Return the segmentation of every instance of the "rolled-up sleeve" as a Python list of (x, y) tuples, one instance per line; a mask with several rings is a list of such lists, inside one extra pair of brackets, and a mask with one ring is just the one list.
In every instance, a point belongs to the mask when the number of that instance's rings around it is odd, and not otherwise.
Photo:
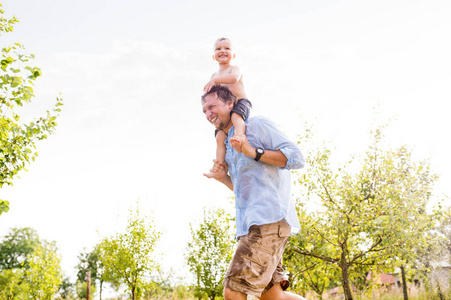
[(287, 162), (285, 168), (283, 169), (289, 169), (287, 170), (295, 169), (299, 169), (304, 167), (305, 165), (305, 159), (302, 153), (299, 148), (296, 145), (294, 148), (290, 147), (287, 147), (279, 149), (285, 156), (287, 158)]
[(264, 149), (276, 150), (280, 150), (284, 154), (287, 159), (286, 166), (282, 169), (299, 169), (305, 167), (305, 159), (301, 151), (295, 143), (288, 138), (286, 134), (281, 131), (272, 121), (263, 117), (258, 117), (259, 140), (262, 142)]

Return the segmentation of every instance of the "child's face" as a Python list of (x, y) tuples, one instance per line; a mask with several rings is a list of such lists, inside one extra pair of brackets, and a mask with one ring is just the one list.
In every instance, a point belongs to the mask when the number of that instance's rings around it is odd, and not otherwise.
[(230, 61), (236, 57), (235, 53), (233, 52), (231, 42), (228, 40), (220, 40), (222, 41), (217, 41), (215, 44), (213, 58), (215, 60), (221, 64), (226, 64), (230, 63)]

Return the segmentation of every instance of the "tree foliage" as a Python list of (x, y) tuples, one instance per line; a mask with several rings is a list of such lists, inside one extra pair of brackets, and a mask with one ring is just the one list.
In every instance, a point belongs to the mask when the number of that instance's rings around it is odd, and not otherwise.
[(79, 261), (76, 267), (77, 271), (78, 269), (77, 276), (77, 282), (86, 282), (87, 276), (88, 271), (91, 272), (91, 277), (92, 283), (95, 287), (95, 283), (98, 279), (100, 287), (100, 300), (102, 299), (102, 293), (104, 280), (103, 271), (103, 267), (98, 246), (97, 246), (90, 252), (84, 252), (80, 253), (78, 257)]
[(29, 267), (25, 269), (25, 279), (29, 286), (29, 293), (32, 299), (39, 300), (50, 300), (57, 293), (62, 282), (62, 271), (60, 265), (60, 258), (54, 243), (45, 242), (38, 246), (36, 250), (31, 254), (28, 255)]
[(23, 280), (24, 274), (24, 269), (8, 269), (0, 271), (0, 300), (7, 299), (25, 299), (28, 294), (28, 284)]
[[(87, 286), (88, 286), (86, 281), (81, 281), (77, 280), (76, 285), (76, 294), (79, 300), (80, 299), (87, 299)], [(90, 286), (90, 299), (94, 299), (96, 294), (96, 286), (92, 284)]]
[(432, 243), (426, 248), (420, 248), (414, 261), (413, 260), (414, 267), (421, 271), (422, 279), (426, 286), (426, 292), (430, 298), (447, 299), (445, 295), (447, 292), (449, 297), (451, 294), (451, 281), (449, 277), (451, 275), (446, 270), (451, 263), (451, 207), (448, 207), (445, 211), (443, 221), (437, 226), (431, 235), (431, 239), (436, 241), (436, 243)]
[[(433, 184), (437, 177), (431, 171), (428, 161), (415, 162), (406, 146), (393, 150), (385, 150), (382, 146), (383, 131), (379, 128), (372, 132), (373, 141), (357, 167), (355, 158), (343, 166), (335, 169), (331, 161), (331, 151), (325, 146), (312, 150), (307, 156), (308, 169), (300, 176), (297, 183), (301, 188), (301, 196), (298, 200), (299, 216), (302, 228), (300, 234), (291, 239), (288, 250), (292, 257), (300, 256), (312, 260), (303, 266), (313, 266), (321, 261), (320, 266), (333, 265), (332, 274), (339, 270), (339, 277), (346, 299), (353, 299), (350, 282), (358, 282), (359, 278), (365, 278), (366, 272), (377, 267), (392, 266), (398, 257), (405, 257), (419, 243), (427, 243), (426, 232), (432, 229), (439, 214), (438, 210), (431, 214), (426, 213), (426, 206), (431, 196)], [(304, 203), (316, 203), (318, 208), (312, 211), (308, 210)], [(304, 138), (303, 143), (308, 139)]]
[[(153, 270), (151, 275), (146, 283), (142, 289), (142, 299), (173, 299), (174, 291), (174, 286), (172, 285), (175, 281), (174, 278), (174, 274), (171, 272), (164, 272), (159, 266)], [(186, 299), (182, 297), (181, 299)]]
[[(0, 244), (0, 299), (51, 299), (58, 291), (62, 286), (62, 279), (60, 263), (60, 259), (55, 244), (40, 240), (36, 231), (31, 228), (12, 228), (9, 233), (5, 236)], [(60, 294), (62, 296), (67, 289), (63, 289)]]
[(439, 245), (437, 253), (436, 260), (440, 260), (447, 261), (451, 262), (451, 208), (448, 208), (446, 215), (446, 217), (443, 221), (436, 229), (437, 234), (440, 238), (439, 241)]
[(34, 252), (37, 247), (40, 243), (39, 237), (36, 231), (31, 228), (26, 227), (24, 228), (12, 228), (8, 234), (4, 237), (0, 245), (0, 269), (7, 269), (22, 268), (28, 266), (27, 257), (28, 255)]
[(286, 270), (290, 273), (291, 277), (290, 284), (290, 289), (306, 294), (310, 291), (314, 291), (318, 296), (322, 300), (322, 296), (325, 291), (340, 284), (340, 275), (339, 268), (335, 265), (317, 258), (300, 255), (293, 251), (286, 251), (284, 255), (284, 262), (286, 266)]
[(232, 232), (231, 217), (221, 209), (214, 210), (204, 210), (204, 217), (201, 224), (195, 228), (191, 223), (191, 232), (192, 236), (188, 246), (186, 257), (189, 268), (196, 281), (194, 288), (195, 296), (200, 299), (205, 295), (210, 299), (215, 299), (215, 297), (222, 295), (223, 288), (222, 283), (228, 264), (232, 257), (234, 244), (234, 240)]
[[(21, 170), (25, 170), (26, 164), (34, 160), (38, 154), (36, 151), (36, 142), (47, 138), (48, 134), (53, 133), (57, 124), (56, 120), (62, 104), (62, 100), (57, 98), (56, 103), (51, 112), (49, 110), (45, 116), (35, 118), (33, 122), (21, 122), (18, 108), (30, 102), (34, 96), (33, 86), (36, 79), (42, 75), (41, 71), (38, 67), (31, 65), (35, 55), (25, 53), (24, 48), (21, 44), (15, 43), (14, 45), (3, 47), (1, 51), (0, 72), (0, 189), (4, 184), (12, 185), (12, 181)], [(13, 31), (13, 25), (19, 21), (15, 18), (8, 19), (3, 17), (4, 12), (0, 2), (0, 35), (6, 33)], [(0, 214), (9, 210), (9, 201), (0, 199)]]
[(4, 236), (0, 244), (0, 299), (24, 299), (28, 293), (29, 288), (28, 283), (24, 280), (25, 274), (25, 268), (29, 267), (28, 257), (35, 251), (41, 242), (40, 241), (37, 232), (31, 228), (12, 228), (8, 234)]
[(79, 254), (78, 259), (79, 261), (76, 267), (78, 269), (77, 276), (77, 280), (82, 281), (86, 281), (87, 276), (87, 272), (90, 271), (92, 280), (96, 280), (100, 279), (101, 275), (101, 266), (100, 251), (96, 246), (91, 252), (83, 252)]
[(157, 263), (152, 259), (151, 255), (155, 248), (160, 237), (160, 233), (155, 228), (153, 222), (141, 217), (138, 210), (130, 214), (127, 227), (124, 233), (119, 233), (114, 236), (104, 239), (99, 245), (100, 256), (104, 269), (104, 279), (116, 286), (125, 285), (130, 295), (132, 300), (138, 299), (143, 288), (146, 284), (147, 279), (152, 271), (157, 267)]
[(61, 299), (74, 299), (74, 284), (71, 282), (69, 277), (65, 276), (64, 276), (60, 285), (58, 293)]

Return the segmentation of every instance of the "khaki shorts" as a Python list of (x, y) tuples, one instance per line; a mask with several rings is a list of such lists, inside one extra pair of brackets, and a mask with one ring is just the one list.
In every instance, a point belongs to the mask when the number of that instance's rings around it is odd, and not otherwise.
[(284, 220), (274, 223), (257, 226), (257, 225), (251, 226), (247, 235), (238, 238), (238, 242), (237, 249), (226, 273), (223, 283), (224, 287), (249, 295), (253, 295), (259, 297), (279, 282), (284, 290), (289, 287), (288, 277), (282, 267), (282, 256), (289, 237), (291, 234), (291, 226)]

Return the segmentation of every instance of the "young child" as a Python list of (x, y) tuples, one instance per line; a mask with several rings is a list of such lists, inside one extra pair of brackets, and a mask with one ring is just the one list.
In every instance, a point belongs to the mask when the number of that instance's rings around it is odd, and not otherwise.
[[(251, 102), (246, 97), (242, 76), (239, 66), (230, 64), (236, 55), (233, 51), (231, 41), (226, 38), (219, 38), (214, 45), (214, 50), (213, 59), (219, 63), (219, 70), (211, 76), (210, 81), (204, 86), (204, 92), (208, 92), (215, 84), (220, 84), (228, 86), (231, 92), (236, 96), (238, 100), (232, 111), (231, 120), (234, 127), (235, 137), (244, 136), (245, 134), (245, 124), (244, 120), (246, 120), (252, 107)], [(221, 130), (215, 132), (216, 136), (217, 147), (216, 154), (216, 160), (224, 163), (226, 150), (225, 142), (227, 133)], [(241, 152), (238, 148), (237, 151)]]

